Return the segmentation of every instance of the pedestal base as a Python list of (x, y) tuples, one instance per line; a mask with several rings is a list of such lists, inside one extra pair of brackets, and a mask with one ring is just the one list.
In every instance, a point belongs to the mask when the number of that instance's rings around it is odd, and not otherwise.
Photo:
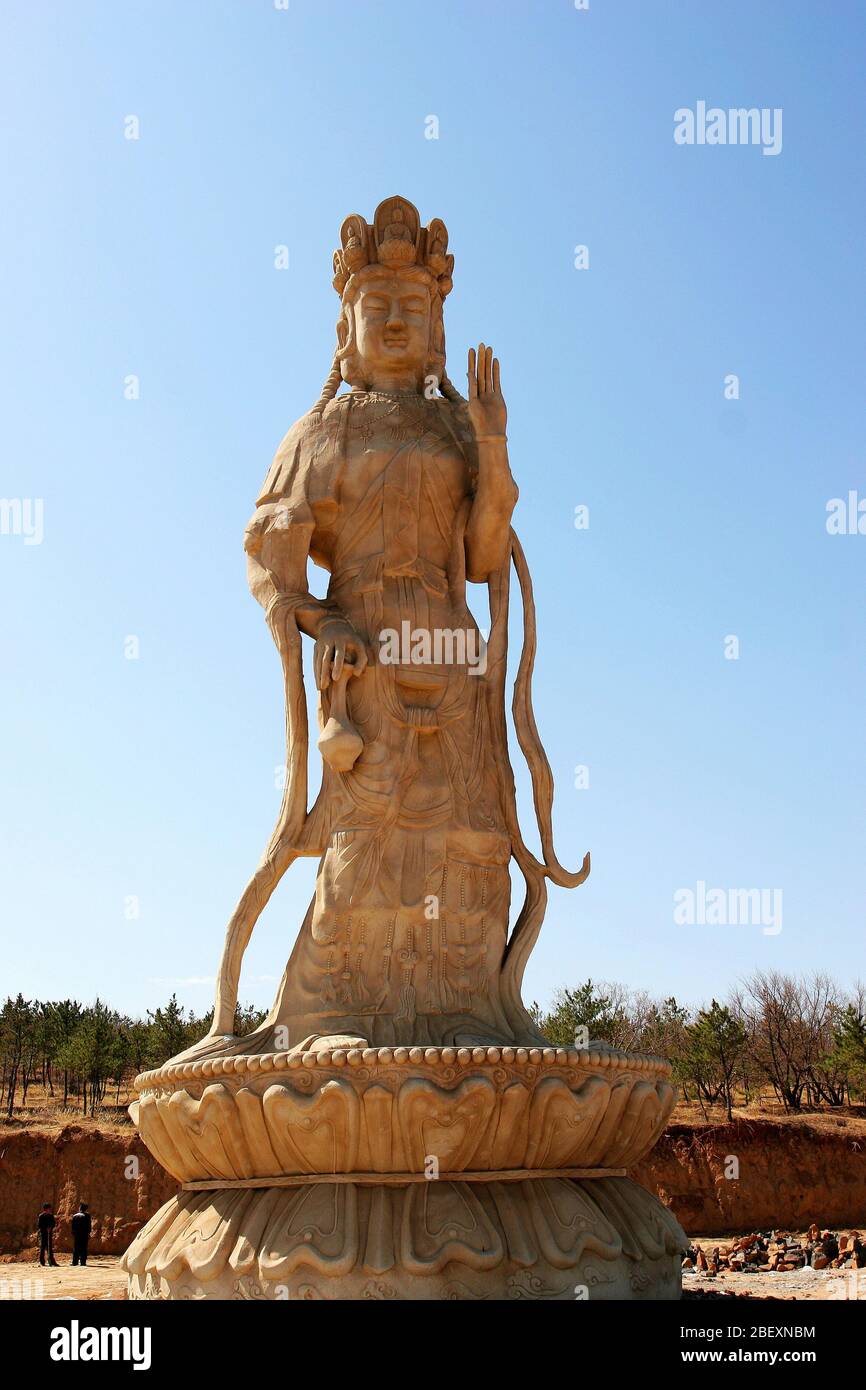
[(182, 1193), (162, 1207), (133, 1242), (124, 1259), (131, 1299), (333, 1299), (391, 1299), (672, 1300), (681, 1297), (681, 1260), (688, 1241), (675, 1219), (651, 1194), (626, 1178), (568, 1179), (550, 1177), (519, 1181), (464, 1182), (452, 1181), (373, 1185), (346, 1182)]

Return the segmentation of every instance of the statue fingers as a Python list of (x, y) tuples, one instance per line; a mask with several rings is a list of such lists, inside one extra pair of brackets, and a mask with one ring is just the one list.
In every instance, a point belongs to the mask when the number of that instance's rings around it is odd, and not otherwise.
[(494, 356), (492, 367), (492, 374), (493, 390), (496, 395), (501, 395), (500, 378), (500, 368), (499, 359)]
[(323, 642), (319, 648), (317, 644), (316, 657), (317, 662), (316, 677), (316, 682), (318, 690), (325, 690), (330, 682), (331, 645)]
[(345, 660), (345, 643), (341, 641), (335, 644), (333, 661), (331, 669), (331, 678), (335, 683), (339, 680), (343, 672)]
[(477, 355), (477, 392), (479, 396), (485, 395), (485, 346), (483, 342), (479, 344)]
[(475, 373), (476, 371), (476, 363), (475, 348), (470, 348), (468, 354), (468, 370), (467, 374), (468, 380), (468, 393), (469, 399), (474, 399), (477, 394), (477, 389)]
[(485, 353), (485, 366), (484, 371), (485, 393), (490, 394), (493, 390), (492, 368), (493, 358), (493, 348), (488, 346)]

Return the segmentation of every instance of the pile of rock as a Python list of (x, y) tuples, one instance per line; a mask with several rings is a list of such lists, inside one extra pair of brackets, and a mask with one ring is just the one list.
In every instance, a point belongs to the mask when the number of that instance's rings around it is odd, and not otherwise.
[(729, 1245), (703, 1248), (699, 1245), (691, 1245), (683, 1262), (683, 1270), (712, 1276), (720, 1272), (785, 1272), (809, 1266), (815, 1270), (843, 1268), (866, 1268), (866, 1242), (859, 1231), (840, 1232), (822, 1231), (814, 1224), (805, 1235), (774, 1231), (753, 1233), (736, 1239)]

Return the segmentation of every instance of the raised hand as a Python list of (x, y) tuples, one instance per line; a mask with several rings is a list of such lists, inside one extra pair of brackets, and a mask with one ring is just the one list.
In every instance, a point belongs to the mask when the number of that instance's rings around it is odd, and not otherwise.
[(477, 439), (481, 441), (492, 437), (504, 439), (506, 427), (507, 411), (500, 387), (499, 361), (493, 355), (493, 348), (480, 343), (477, 352), (471, 347), (468, 354), (468, 402), (470, 419)]

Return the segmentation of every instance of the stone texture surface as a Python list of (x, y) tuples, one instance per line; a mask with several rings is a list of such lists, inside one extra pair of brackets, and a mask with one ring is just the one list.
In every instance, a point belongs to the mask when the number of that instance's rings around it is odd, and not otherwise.
[(678, 1297), (683, 1240), (677, 1223), (649, 1194), (624, 1178), (579, 1182), (551, 1179), (483, 1184), (434, 1181), (394, 1187), (326, 1184), (292, 1189), (240, 1190), (184, 1195), (167, 1203), (135, 1240), (126, 1257), (131, 1297), (190, 1299), (608, 1299)]
[(308, 1062), (287, 1056), (229, 1058), (221, 1065), (195, 1063), (177, 1068), (172, 1079), (158, 1073), (137, 1078), (142, 1097), (134, 1117), (151, 1152), (179, 1181), (375, 1171), (384, 1174), (423, 1172), (426, 1155), (435, 1155), (440, 1171), (628, 1167), (638, 1161), (659, 1137), (675, 1100), (664, 1061), (602, 1049), (594, 1053), (552, 1049), (476, 1049), (472, 1052), (434, 1049), (370, 1050), (370, 1061), (360, 1053), (315, 1054)]

